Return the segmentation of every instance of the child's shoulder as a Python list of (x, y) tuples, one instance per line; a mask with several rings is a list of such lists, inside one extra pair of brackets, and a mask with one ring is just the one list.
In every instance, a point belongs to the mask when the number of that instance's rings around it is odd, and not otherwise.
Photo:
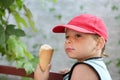
[[(71, 76), (72, 80), (78, 80), (76, 79), (87, 80), (89, 79), (94, 80), (99, 80), (99, 77), (97, 73), (92, 67), (87, 64), (83, 63), (78, 63), (80, 62), (77, 63), (72, 67), (71, 72)], [(86, 74), (87, 74), (87, 75), (86, 76)]]

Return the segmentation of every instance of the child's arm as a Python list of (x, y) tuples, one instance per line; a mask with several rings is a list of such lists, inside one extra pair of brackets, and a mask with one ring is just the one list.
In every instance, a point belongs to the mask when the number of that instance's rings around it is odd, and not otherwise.
[(68, 73), (70, 70), (69, 68), (65, 68), (65, 69), (60, 70), (59, 73), (64, 74)]
[(48, 80), (49, 76), (49, 72), (51, 67), (50, 64), (49, 64), (46, 70), (46, 71), (43, 72), (40, 67), (38, 64), (34, 73), (34, 80)]
[(99, 77), (96, 71), (88, 65), (86, 64), (79, 64), (75, 66), (72, 72), (70, 80), (99, 80)]

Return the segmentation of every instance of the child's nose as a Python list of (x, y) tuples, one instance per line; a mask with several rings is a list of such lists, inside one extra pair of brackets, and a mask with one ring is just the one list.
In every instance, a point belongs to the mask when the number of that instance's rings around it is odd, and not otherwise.
[(65, 43), (71, 43), (73, 41), (71, 40), (73, 39), (69, 38), (67, 39), (66, 39)]

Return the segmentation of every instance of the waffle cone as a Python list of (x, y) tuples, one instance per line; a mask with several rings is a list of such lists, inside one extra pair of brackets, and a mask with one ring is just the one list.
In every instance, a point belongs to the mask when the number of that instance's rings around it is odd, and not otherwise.
[(46, 45), (42, 45), (39, 51), (39, 63), (42, 70), (43, 71), (45, 71), (48, 65), (49, 64), (50, 64), (52, 58), (53, 52), (54, 51), (52, 47), (48, 45), (44, 44)]

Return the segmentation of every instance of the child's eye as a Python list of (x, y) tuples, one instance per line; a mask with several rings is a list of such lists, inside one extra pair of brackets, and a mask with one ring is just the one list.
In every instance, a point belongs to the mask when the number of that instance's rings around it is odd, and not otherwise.
[(76, 34), (75, 37), (78, 38), (82, 36), (80, 34)]
[(70, 36), (65, 36), (66, 39), (70, 38), (68, 37)]

